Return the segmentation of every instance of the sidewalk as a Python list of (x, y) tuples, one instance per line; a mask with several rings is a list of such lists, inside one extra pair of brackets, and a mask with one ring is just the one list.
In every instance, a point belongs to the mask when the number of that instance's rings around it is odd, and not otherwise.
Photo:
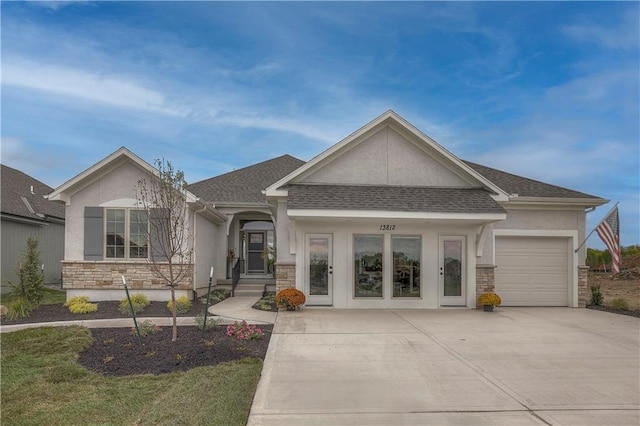
[[(208, 308), (212, 318), (217, 319), (221, 325), (231, 324), (236, 321), (246, 320), (250, 324), (274, 324), (277, 314), (276, 312), (259, 311), (252, 308), (253, 305), (260, 297), (232, 297)], [(60, 321), (53, 322), (4, 325), (0, 326), (0, 333), (11, 332), (29, 328), (34, 328), (46, 326), (56, 327), (63, 326), (78, 325), (89, 328), (102, 328), (133, 327), (133, 322), (131, 318), (116, 318), (112, 319)], [(170, 316), (166, 317), (146, 317), (142, 316), (137, 318), (138, 322), (149, 320), (160, 326), (172, 326), (172, 319)], [(177, 324), (180, 326), (187, 326), (196, 324), (193, 317), (177, 317)]]

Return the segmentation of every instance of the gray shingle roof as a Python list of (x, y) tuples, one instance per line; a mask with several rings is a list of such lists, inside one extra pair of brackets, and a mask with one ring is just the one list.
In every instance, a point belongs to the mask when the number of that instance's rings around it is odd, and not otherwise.
[(464, 163), (509, 194), (517, 194), (522, 197), (538, 197), (561, 198), (591, 198), (597, 199), (601, 198), (569, 189), (549, 184), (505, 172), (474, 163), (462, 160)]
[(215, 177), (189, 185), (188, 190), (209, 203), (265, 203), (265, 197), (261, 191), (303, 165), (305, 162), (289, 155), (285, 155), (250, 166)]
[(505, 211), (490, 195), (486, 190), (478, 188), (445, 188), (390, 186), (354, 186), (332, 185), (289, 185), (288, 190), (288, 208), (293, 209), (367, 210), (374, 211), (422, 212), (445, 213), (504, 213)]
[[(1, 206), (0, 210), (4, 214), (38, 220), (44, 219), (41, 215), (64, 219), (64, 205), (44, 199), (44, 196), (52, 192), (53, 188), (16, 169), (1, 164)], [(33, 193), (30, 191), (33, 186)]]

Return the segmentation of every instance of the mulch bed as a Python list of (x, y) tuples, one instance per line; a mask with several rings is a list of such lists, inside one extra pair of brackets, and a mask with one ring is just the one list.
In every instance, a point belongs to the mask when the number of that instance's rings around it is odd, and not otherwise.
[[(259, 325), (265, 336), (256, 340), (240, 340), (235, 337), (226, 337), (226, 326), (219, 326), (206, 331), (203, 339), (202, 329), (194, 326), (179, 326), (177, 342), (172, 342), (172, 326), (162, 326), (157, 333), (143, 336), (141, 345), (133, 329), (133, 322), (132, 327), (110, 328), (98, 328), (90, 329), (95, 342), (80, 354), (78, 362), (89, 370), (108, 376), (117, 376), (137, 374), (161, 374), (187, 370), (195, 367), (208, 366), (249, 357), (264, 359), (271, 335), (272, 325)], [(85, 314), (73, 314), (62, 304), (40, 306), (27, 317), (15, 320), (2, 319), (2, 325), (59, 321), (123, 318), (131, 318), (120, 313), (118, 301), (100, 301), (96, 312)], [(166, 302), (151, 302), (138, 317), (146, 318), (171, 317)], [(204, 304), (196, 300), (188, 313), (178, 314), (179, 317), (192, 317), (204, 311)]]
[(586, 308), (596, 310), (623, 315), (631, 316), (640, 318), (640, 311), (615, 309), (604, 306), (592, 305), (587, 305)]
[(196, 367), (207, 366), (248, 357), (264, 359), (270, 339), (272, 326), (259, 326), (266, 334), (259, 340), (240, 340), (235, 337), (226, 337), (226, 327), (222, 326), (206, 331), (204, 339), (202, 337), (202, 330), (196, 327), (188, 326), (178, 327), (178, 341), (172, 342), (172, 327), (161, 327), (159, 332), (142, 337), (142, 346), (135, 335), (129, 328), (105, 328), (91, 329), (95, 342), (80, 354), (78, 362), (90, 370), (109, 376), (117, 376), (139, 374), (161, 374), (187, 370)]
[[(82, 314), (73, 314), (63, 304), (45, 305), (40, 306), (30, 313), (29, 317), (13, 320), (2, 317), (2, 325), (44, 322), (78, 320), (108, 319), (117, 318), (130, 318), (130, 316), (122, 315), (119, 310), (120, 301), (98, 301), (98, 311), (92, 313)], [(151, 302), (138, 317), (172, 317), (167, 307), (167, 302)], [(179, 317), (192, 317), (204, 311), (204, 304), (196, 300), (188, 313), (176, 315)]]

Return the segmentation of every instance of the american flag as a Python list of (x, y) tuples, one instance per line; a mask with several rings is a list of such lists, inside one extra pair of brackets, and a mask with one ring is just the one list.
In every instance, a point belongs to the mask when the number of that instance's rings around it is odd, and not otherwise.
[(596, 228), (596, 232), (607, 247), (612, 257), (612, 273), (616, 274), (620, 272), (621, 259), (619, 237), (619, 222), (618, 207), (616, 206), (611, 211)]

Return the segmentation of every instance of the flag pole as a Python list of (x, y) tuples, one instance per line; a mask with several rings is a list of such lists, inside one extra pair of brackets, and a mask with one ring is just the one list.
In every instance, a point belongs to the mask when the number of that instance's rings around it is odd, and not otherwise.
[(577, 253), (580, 248), (585, 244), (588, 239), (596, 230), (613, 211), (618, 206), (619, 202), (616, 202), (616, 203), (608, 212), (603, 218), (593, 229), (578, 247), (578, 248), (574, 250), (574, 253)]

